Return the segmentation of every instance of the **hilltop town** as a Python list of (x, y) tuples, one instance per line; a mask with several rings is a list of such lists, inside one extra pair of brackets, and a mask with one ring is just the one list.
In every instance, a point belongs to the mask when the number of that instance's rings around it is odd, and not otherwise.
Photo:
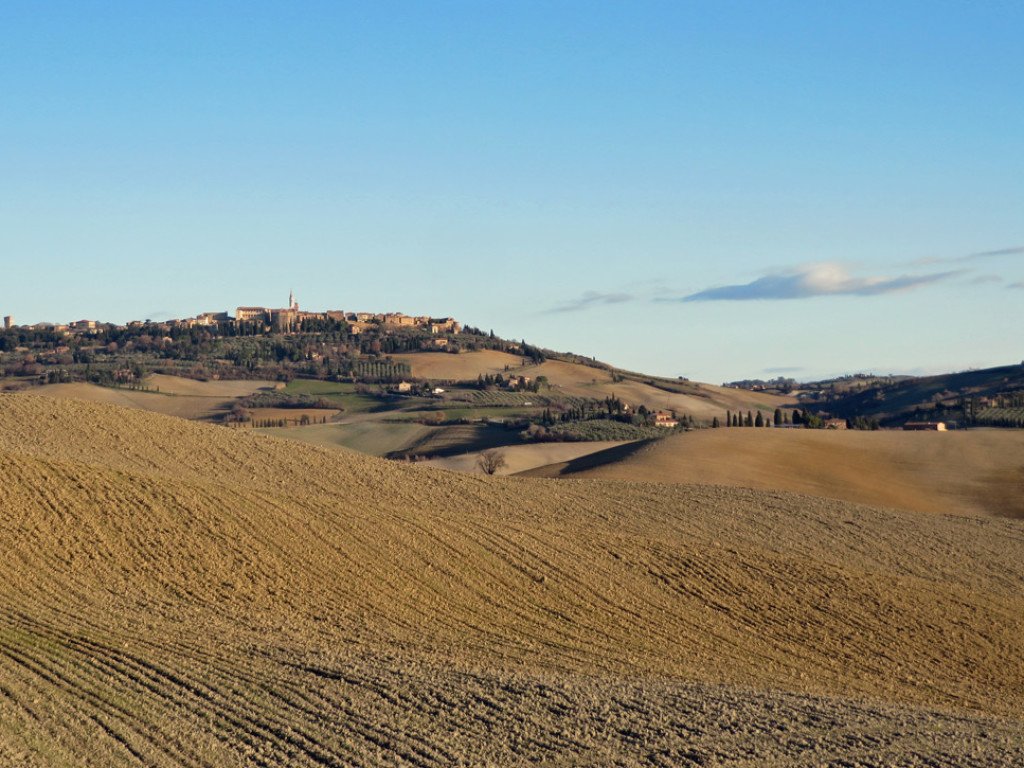
[[(65, 324), (39, 323), (25, 327), (35, 331), (63, 333), (76, 333), (96, 331), (102, 328), (135, 328), (150, 326), (158, 330), (169, 331), (176, 328), (204, 328), (230, 326), (247, 333), (317, 331), (329, 326), (335, 328), (345, 324), (351, 334), (356, 335), (372, 327), (389, 326), (395, 328), (413, 328), (427, 330), (432, 334), (459, 334), (462, 324), (449, 317), (409, 316), (399, 312), (383, 313), (349, 312), (338, 310), (315, 312), (301, 310), (292, 291), (285, 308), (270, 308), (255, 306), (238, 306), (233, 317), (227, 312), (206, 312), (190, 318), (164, 320), (159, 322), (134, 320), (122, 326), (95, 320), (83, 319)], [(4, 316), (4, 329), (12, 329), (18, 327), (13, 316)]]
[[(535, 373), (517, 369), (553, 357), (604, 371), (612, 368), (593, 360), (500, 338), (447, 317), (413, 316), (399, 312), (375, 313), (338, 310), (302, 311), (292, 291), (285, 307), (239, 306), (233, 312), (206, 312), (186, 319), (132, 321), (122, 326), (88, 319), (62, 324), (15, 325), (13, 316), (5, 317), (0, 337), (0, 389), (15, 389), (46, 384), (89, 382), (106, 386), (144, 387), (147, 374), (157, 373), (203, 380), (258, 379), (285, 381), (301, 378), (411, 387), (413, 380), (426, 387), (428, 377), (415, 377), (409, 360), (395, 357), (416, 352), (464, 353), (489, 349), (515, 356), (519, 362), (502, 366), (501, 377), (469, 375), (471, 386), (536, 391)], [(749, 392), (753, 399), (770, 394), (793, 399), (808, 416), (799, 420), (770, 410), (759, 419), (756, 409), (718, 410), (725, 426), (794, 426), (826, 429), (896, 427), (935, 430), (973, 426), (1024, 427), (1024, 365), (1006, 367), (923, 378), (859, 375), (829, 381), (800, 384), (792, 380), (730, 382), (724, 387)], [(683, 378), (656, 381), (649, 375), (617, 371), (612, 379), (643, 381), (663, 391), (693, 394), (701, 389)], [(667, 408), (655, 408), (652, 426), (677, 427), (683, 422)], [(633, 419), (626, 409), (603, 405), (609, 416)], [(596, 399), (617, 403), (625, 387)], [(461, 376), (435, 376), (444, 387)], [(715, 426), (715, 414), (706, 414), (706, 426)]]

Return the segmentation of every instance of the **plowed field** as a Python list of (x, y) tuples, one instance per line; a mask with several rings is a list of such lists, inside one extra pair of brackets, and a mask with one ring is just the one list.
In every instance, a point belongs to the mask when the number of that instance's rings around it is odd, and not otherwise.
[(779, 489), (875, 505), (926, 512), (995, 515), (1024, 518), (1024, 431), (987, 429), (951, 432), (858, 431), (745, 429), (717, 429), (675, 435), (629, 454), (624, 460), (613, 454), (608, 462), (600, 461), (535, 469), (529, 475), (539, 477), (566, 475), (575, 477), (692, 484), (706, 483), (766, 489)]
[(393, 463), (110, 406), (4, 394), (0, 398), (0, 529), (4, 574), (0, 584), (0, 765), (719, 765), (823, 764), (839, 754), (864, 765), (1012, 765), (1024, 759), (1024, 596), (1024, 532), (1014, 520), (901, 513), (779, 492), (649, 483), (486, 478)]

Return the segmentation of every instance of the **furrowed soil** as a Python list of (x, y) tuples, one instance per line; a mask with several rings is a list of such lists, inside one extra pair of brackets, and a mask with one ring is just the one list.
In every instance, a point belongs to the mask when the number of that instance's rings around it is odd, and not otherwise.
[(0, 395), (0, 536), (5, 560), (0, 592), (0, 765), (194, 766), (703, 765), (1015, 765), (1024, 762), (1024, 532), (1014, 519), (904, 513), (777, 491), (630, 482), (488, 478), (401, 464), (111, 406), (22, 395)]
[(610, 453), (590, 461), (554, 464), (524, 472), (530, 477), (567, 477), (677, 483), (704, 483), (798, 492), (868, 504), (925, 512), (994, 515), (1024, 518), (1024, 430), (983, 429), (949, 432), (862, 431), (740, 428), (693, 431), (650, 443), (627, 455)]

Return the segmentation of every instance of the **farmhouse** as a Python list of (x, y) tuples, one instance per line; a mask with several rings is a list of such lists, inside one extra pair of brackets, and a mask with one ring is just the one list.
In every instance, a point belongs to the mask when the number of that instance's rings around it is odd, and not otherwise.
[(654, 413), (654, 422), (655, 426), (669, 428), (678, 426), (678, 421), (670, 412), (658, 411)]

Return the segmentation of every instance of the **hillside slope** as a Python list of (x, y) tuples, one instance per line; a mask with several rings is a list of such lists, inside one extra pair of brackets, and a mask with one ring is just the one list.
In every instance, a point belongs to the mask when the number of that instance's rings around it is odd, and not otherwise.
[(613, 369), (557, 360), (549, 360), (541, 364), (523, 364), (523, 358), (490, 350), (457, 354), (425, 352), (393, 356), (395, 360), (410, 365), (413, 376), (442, 380), (474, 379), (479, 375), (523, 375), (532, 378), (545, 377), (552, 388), (550, 392), (567, 396), (602, 399), (616, 396), (633, 407), (643, 404), (650, 409), (674, 410), (710, 422), (715, 416), (724, 421), (726, 411), (762, 410), (771, 413), (775, 408), (795, 403), (794, 398), (742, 389), (720, 387), (704, 383), (664, 382), (665, 386), (677, 386), (682, 391), (674, 391), (651, 384), (659, 380), (629, 373), (625, 379), (617, 380)]
[(145, 410), (186, 419), (203, 420), (222, 419), (238, 398), (262, 389), (272, 389), (274, 382), (246, 380), (201, 382), (172, 376), (152, 375), (145, 382), (150, 391), (106, 387), (84, 382), (52, 384), (43, 385), (35, 388), (32, 393), (56, 398), (104, 403), (121, 407)]
[(934, 410), (937, 400), (951, 405), (962, 398), (968, 401), (978, 397), (991, 397), (1008, 392), (1020, 392), (1024, 387), (1024, 365), (1010, 365), (985, 369), (973, 370), (922, 377), (902, 377), (892, 382), (870, 382), (867, 386), (859, 387), (855, 379), (849, 387), (846, 382), (829, 382), (816, 403), (815, 397), (808, 401), (825, 410), (845, 418), (860, 416), (878, 417), (887, 424), (901, 424), (906, 421), (935, 418), (943, 420), (952, 418), (962, 422), (965, 414), (952, 411)]
[(621, 459), (617, 454), (602, 462), (598, 454), (586, 461), (531, 470), (522, 474), (532, 477), (571, 476), (577, 478), (679, 483), (704, 483), (788, 491), (881, 506), (925, 512), (988, 515), (1024, 518), (1024, 496), (1020, 492), (1024, 479), (1024, 432), (1013, 430), (978, 430), (947, 432), (719, 429), (690, 432), (651, 443)]
[[(574, 754), (578, 764), (679, 765), (704, 753), (736, 765), (753, 764), (747, 744), (790, 755), (849, 736), (864, 753), (988, 749), (992, 755), (1020, 754), (1024, 726), (1015, 717), (1024, 705), (1024, 534), (1013, 521), (902, 514), (787, 494), (707, 487), (484, 478), (403, 465), (101, 405), (4, 394), (0, 399), (0, 536), (7, 564), (0, 588), (0, 764), (191, 765), (434, 765), (537, 762)], [(956, 708), (959, 714), (921, 709), (924, 705)]]

